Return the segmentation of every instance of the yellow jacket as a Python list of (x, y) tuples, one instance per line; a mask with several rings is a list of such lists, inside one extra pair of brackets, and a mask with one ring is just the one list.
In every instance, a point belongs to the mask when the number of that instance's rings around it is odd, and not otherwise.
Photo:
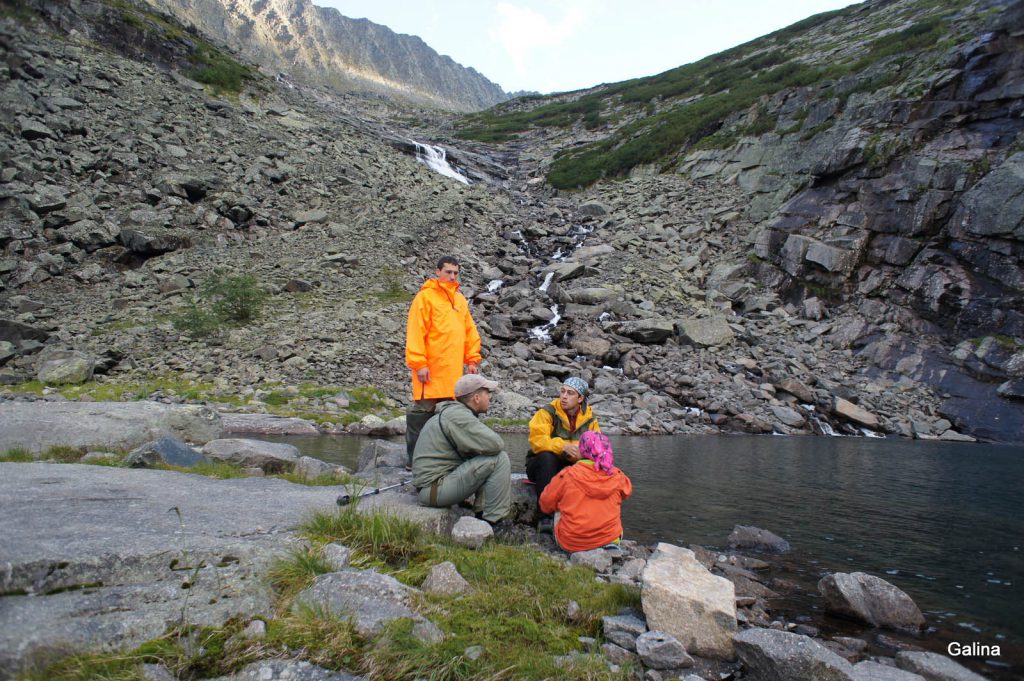
[[(467, 299), (459, 292), (459, 283), (449, 283), (433, 278), (425, 282), (411, 304), (408, 317), (406, 347), (406, 364), (412, 371), (412, 399), (453, 399), (455, 382), (462, 376), (465, 364), (479, 364), (481, 357), (481, 339), (471, 316)], [(430, 383), (421, 384), (415, 372), (424, 367), (430, 368)]]
[(577, 415), (575, 430), (570, 430), (568, 416), (562, 408), (559, 399), (555, 400), (538, 410), (529, 422), (529, 443), (533, 454), (548, 451), (560, 456), (566, 444), (578, 442), (580, 434), (588, 430), (600, 432), (600, 428), (589, 404)]

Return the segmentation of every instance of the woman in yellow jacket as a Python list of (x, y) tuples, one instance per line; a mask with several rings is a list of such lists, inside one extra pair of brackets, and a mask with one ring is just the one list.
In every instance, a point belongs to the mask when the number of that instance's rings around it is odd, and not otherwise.
[(475, 374), (481, 359), (481, 338), (470, 313), (468, 301), (459, 290), (458, 278), (460, 267), (457, 258), (445, 256), (438, 261), (436, 277), (426, 281), (412, 302), (408, 316), (406, 346), (406, 364), (411, 369), (412, 393), (413, 402), (407, 413), (407, 448), (410, 462), (420, 429), (433, 414), (438, 401), (454, 399), (454, 385), (464, 373)]
[[(579, 439), (582, 432), (593, 431), (600, 432), (600, 427), (587, 401), (589, 386), (582, 378), (570, 377), (561, 385), (559, 398), (538, 410), (529, 422), (529, 437), (530, 449), (526, 461), (527, 476), (535, 485), (538, 499), (553, 477), (563, 469), (579, 460)], [(546, 528), (549, 522), (541, 520), (542, 528)]]

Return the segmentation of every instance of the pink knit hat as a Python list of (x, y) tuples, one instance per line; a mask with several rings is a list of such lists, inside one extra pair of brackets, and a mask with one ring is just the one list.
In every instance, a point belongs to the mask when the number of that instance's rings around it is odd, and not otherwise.
[(607, 436), (595, 431), (586, 431), (581, 436), (579, 442), (579, 452), (582, 457), (594, 462), (594, 468), (609, 475), (613, 473), (614, 465), (613, 449)]

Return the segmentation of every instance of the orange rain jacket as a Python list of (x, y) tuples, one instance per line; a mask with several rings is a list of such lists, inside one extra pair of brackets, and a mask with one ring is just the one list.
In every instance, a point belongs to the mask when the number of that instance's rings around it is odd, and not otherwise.
[(595, 469), (590, 460), (582, 460), (561, 470), (545, 488), (539, 499), (540, 509), (546, 514), (561, 513), (554, 531), (559, 545), (568, 552), (584, 551), (602, 547), (619, 539), (623, 532), (620, 513), (622, 501), (631, 495), (632, 487), (630, 479), (619, 468), (614, 468), (611, 475)]
[[(479, 364), (481, 357), (481, 339), (470, 313), (468, 302), (460, 292), (458, 282), (442, 282), (435, 277), (425, 282), (411, 304), (408, 317), (406, 347), (406, 364), (412, 371), (412, 395), (414, 400), (429, 399), (453, 399), (455, 382), (462, 376), (465, 364)], [(430, 368), (430, 381), (426, 384), (421, 383), (415, 372), (424, 367)]]

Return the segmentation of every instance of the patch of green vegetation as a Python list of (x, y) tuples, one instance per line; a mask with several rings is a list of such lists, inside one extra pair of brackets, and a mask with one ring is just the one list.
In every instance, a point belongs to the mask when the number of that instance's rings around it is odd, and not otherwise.
[(293, 483), (308, 486), (336, 486), (351, 484), (355, 480), (348, 475), (342, 474), (337, 475), (331, 474), (322, 474), (312, 478), (307, 478), (295, 473), (284, 473), (270, 476), (276, 478), (286, 480)]
[(482, 421), (490, 427), (516, 427), (528, 425), (530, 419), (514, 418), (486, 418)]
[(719, 131), (724, 120), (732, 113), (749, 108), (760, 98), (785, 88), (806, 85), (818, 79), (818, 69), (795, 62), (787, 62), (761, 74), (755, 79), (723, 69), (721, 78), (712, 81), (717, 93), (625, 126), (608, 139), (559, 155), (550, 168), (547, 179), (555, 188), (569, 189), (587, 186), (602, 178), (622, 176), (636, 166), (662, 161)]
[(1013, 352), (1020, 350), (1024, 346), (1024, 342), (1009, 336), (997, 334), (972, 338), (968, 341), (977, 348), (980, 347), (985, 340), (990, 338), (1004, 349)]
[(279, 391), (272, 391), (263, 398), (262, 401), (269, 406), (282, 406), (286, 404), (290, 401), (291, 397)]
[(202, 400), (230, 404), (240, 404), (240, 399), (235, 395), (223, 395), (218, 393), (214, 384), (190, 381), (172, 375), (159, 377), (139, 382), (89, 381), (80, 385), (46, 386), (37, 380), (0, 388), (0, 392), (16, 394), (24, 393), (42, 395), (48, 392), (59, 394), (69, 399), (80, 399), (87, 398), (94, 401), (129, 401), (146, 399), (155, 393), (171, 396), (178, 396), (186, 400), (195, 401)]
[(212, 312), (226, 322), (242, 324), (257, 319), (268, 296), (254, 275), (241, 275), (231, 276), (221, 273), (215, 273), (205, 284), (204, 295), (210, 302)]
[(402, 286), (401, 279), (402, 271), (392, 268), (386, 268), (381, 271), (381, 279), (382, 289), (373, 294), (381, 301), (385, 303), (408, 303), (414, 297)]
[(491, 111), (486, 111), (470, 115), (466, 119), (466, 124), (456, 133), (457, 137), (495, 143), (507, 141), (513, 137), (515, 133), (522, 132), (533, 127), (569, 127), (580, 119), (587, 119), (594, 123), (594, 127), (600, 123), (600, 112), (604, 105), (601, 96), (590, 95), (570, 102), (555, 102), (537, 107), (529, 111), (523, 111), (506, 114), (497, 114)]
[(38, 459), (28, 450), (21, 448), (13, 448), (0, 455), (0, 462), (14, 462), (18, 463), (33, 462)]
[(206, 308), (199, 306), (196, 302), (191, 302), (182, 307), (172, 318), (172, 322), (175, 328), (197, 338), (205, 338), (220, 335), (224, 330), (222, 322), (213, 312)]
[(48, 448), (40, 458), (43, 460), (47, 460), (65, 463), (76, 463), (85, 455), (85, 450), (79, 447), (55, 445)]
[(865, 144), (863, 151), (863, 155), (865, 162), (869, 167), (883, 168), (905, 148), (905, 144), (899, 137), (882, 138), (881, 133), (874, 133)]
[(868, 47), (868, 53), (851, 67), (853, 71), (859, 71), (876, 62), (887, 57), (932, 46), (940, 40), (948, 31), (947, 23), (942, 16), (933, 16), (924, 19), (902, 30), (887, 34), (872, 41)]
[(0, 0), (0, 18), (9, 18), (22, 23), (28, 23), (37, 19), (39, 14), (18, 0)]
[(302, 528), (303, 534), (312, 541), (323, 544), (337, 542), (349, 547), (353, 552), (353, 565), (377, 564), (395, 568), (406, 568), (411, 560), (422, 557), (428, 546), (426, 535), (418, 525), (406, 519), (384, 513), (363, 514), (358, 511), (358, 501), (332, 513), (314, 513)]
[(835, 124), (835, 117), (830, 117), (818, 125), (804, 131), (801, 135), (801, 140), (806, 141), (829, 129)]
[(253, 275), (242, 275), (230, 276), (220, 272), (212, 275), (201, 289), (199, 302), (194, 301), (184, 306), (172, 318), (172, 322), (176, 328), (195, 337), (205, 337), (219, 335), (225, 330), (225, 325), (242, 325), (259, 318), (268, 295)]
[(156, 468), (198, 475), (218, 479), (235, 479), (249, 477), (238, 465), (222, 461), (211, 460), (201, 462), (191, 467), (185, 467), (163, 464), (156, 466)]
[(788, 40), (806, 32), (835, 18), (844, 15), (846, 9), (838, 9), (817, 14), (797, 22), (789, 26), (769, 34), (765, 38), (780, 40)]
[(237, 94), (241, 91), (247, 81), (255, 78), (252, 69), (239, 63), (223, 52), (214, 48), (208, 44), (200, 43), (194, 55), (196, 66), (187, 74), (195, 81), (209, 85), (217, 92)]
[[(296, 550), (273, 565), (269, 577), (277, 598), (276, 617), (268, 622), (267, 636), (259, 641), (240, 636), (244, 623), (233, 619), (220, 628), (179, 627), (128, 652), (67, 657), (25, 676), (29, 679), (75, 681), (90, 679), (141, 679), (141, 664), (163, 664), (176, 678), (202, 678), (228, 674), (257, 659), (298, 658), (329, 669), (346, 670), (374, 678), (487, 679), (522, 678), (563, 678), (624, 681), (636, 673), (627, 666), (613, 673), (603, 658), (583, 656), (568, 667), (556, 667), (552, 657), (580, 650), (579, 636), (599, 636), (601, 618), (625, 607), (639, 608), (638, 590), (594, 581), (592, 570), (570, 565), (529, 548), (490, 542), (478, 550), (469, 550), (427, 533), (405, 520), (381, 514), (365, 515), (348, 506), (334, 513), (315, 515), (300, 529), (312, 544)], [(433, 566), (450, 560), (472, 587), (462, 596), (421, 595), (416, 598), (415, 608), (447, 633), (443, 641), (432, 646), (415, 639), (409, 619), (394, 622), (373, 642), (358, 636), (351, 621), (314, 608), (293, 608), (294, 598), (318, 576), (332, 570), (322, 557), (323, 543), (336, 541), (351, 547), (357, 565), (373, 564), (405, 582), (418, 585)], [(481, 645), (486, 652), (474, 661), (464, 655), (466, 648)], [(578, 612), (570, 612), (570, 601), (579, 604)]]

